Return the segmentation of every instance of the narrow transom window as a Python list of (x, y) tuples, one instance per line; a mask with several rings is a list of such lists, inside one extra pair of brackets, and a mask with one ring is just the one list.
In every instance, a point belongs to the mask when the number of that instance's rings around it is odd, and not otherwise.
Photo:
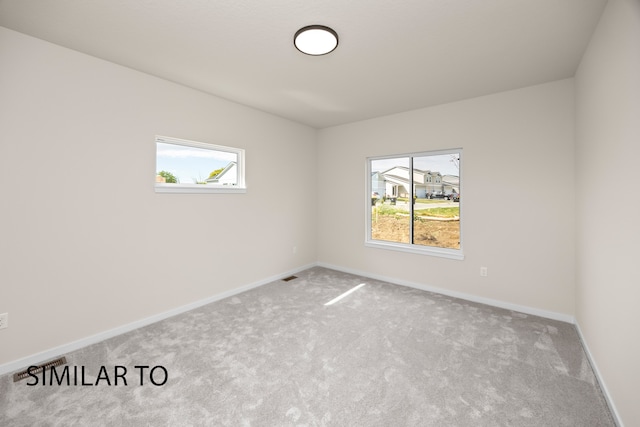
[(246, 192), (244, 173), (244, 150), (236, 148), (161, 136), (156, 136), (156, 167), (155, 186), (156, 192), (217, 193), (231, 192), (236, 193)]
[(366, 233), (366, 246), (433, 255), (456, 259), (463, 259), (462, 245), (461, 208), (461, 167), (462, 149), (435, 151), (367, 158)]

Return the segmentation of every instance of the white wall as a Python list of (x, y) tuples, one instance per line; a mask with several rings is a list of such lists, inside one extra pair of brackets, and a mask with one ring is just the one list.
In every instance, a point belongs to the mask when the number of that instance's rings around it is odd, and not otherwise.
[[(319, 132), (318, 158), (319, 182), (319, 211), (318, 258), (321, 263), (422, 285), (566, 315), (570, 318), (574, 313), (574, 162), (574, 107), (573, 79), (551, 83), (435, 107), (324, 129)], [(462, 180), (462, 221), (465, 259), (460, 261), (365, 247), (365, 157), (372, 156), (463, 147)], [(489, 277), (479, 277), (480, 266), (488, 267)]]
[[(9, 312), (10, 328), (0, 331), (0, 365), (297, 268), (316, 261), (316, 188), (315, 130), (292, 122), (26, 36), (0, 27), (0, 179), (2, 183), (0, 218), (0, 313)], [(246, 148), (248, 193), (244, 194), (155, 194), (155, 134)], [(273, 188), (281, 186), (276, 197)]]
[(579, 67), (576, 78), (577, 260), (577, 319), (588, 347), (622, 419), (628, 425), (637, 425), (640, 415), (637, 386), (640, 381), (640, 345), (638, 329), (640, 325), (640, 274), (638, 268), (638, 242), (640, 238), (639, 164), (640, 160), (640, 2), (636, 0), (610, 0)]

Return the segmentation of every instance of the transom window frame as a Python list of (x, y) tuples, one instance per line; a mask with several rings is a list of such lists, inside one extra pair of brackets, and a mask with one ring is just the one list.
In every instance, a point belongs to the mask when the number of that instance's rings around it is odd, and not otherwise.
[(156, 171), (157, 169), (157, 157), (158, 143), (163, 143), (223, 152), (236, 154), (237, 181), (237, 185), (226, 185), (210, 183), (205, 185), (201, 184), (185, 183), (163, 183), (155, 182), (155, 193), (190, 193), (194, 194), (201, 193), (246, 193), (247, 189), (245, 179), (245, 150), (240, 148), (226, 146), (165, 136), (156, 135), (154, 145), (156, 152)]
[[(372, 186), (372, 161), (407, 157), (412, 159), (418, 157), (453, 154), (457, 154), (459, 162), (459, 194), (463, 193), (462, 161), (463, 153), (463, 148), (455, 148), (453, 149), (435, 150), (366, 157), (366, 163), (365, 188), (366, 188), (364, 201), (365, 211), (365, 241), (364, 245), (367, 247), (425, 255), (439, 257), (456, 260), (464, 260), (463, 243), (463, 216), (463, 204), (462, 200), (459, 201), (460, 217), (460, 249), (455, 249), (427, 246), (408, 243), (393, 242), (380, 240), (374, 240), (372, 237), (372, 220), (371, 197), (373, 191)], [(414, 175), (409, 172), (409, 176)], [(410, 165), (414, 164), (411, 160)]]

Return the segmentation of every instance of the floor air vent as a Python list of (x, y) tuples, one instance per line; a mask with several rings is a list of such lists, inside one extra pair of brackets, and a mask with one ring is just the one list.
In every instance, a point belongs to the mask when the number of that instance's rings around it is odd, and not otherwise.
[[(39, 374), (44, 370), (63, 365), (67, 363), (66, 357), (61, 357), (54, 360), (44, 363), (40, 365), (35, 365), (36, 367), (31, 369), (31, 374)], [(13, 381), (16, 382), (26, 378), (29, 376), (29, 369), (23, 371), (15, 373), (13, 376)]]
[(289, 281), (293, 280), (297, 278), (297, 276), (292, 276), (294, 275), (287, 277), (282, 279), (282, 281), (288, 282)]

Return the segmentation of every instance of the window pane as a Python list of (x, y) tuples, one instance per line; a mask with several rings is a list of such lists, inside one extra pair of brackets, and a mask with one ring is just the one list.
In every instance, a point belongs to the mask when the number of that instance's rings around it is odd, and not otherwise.
[(461, 240), (460, 205), (460, 191), (461, 187), (460, 162), (462, 149), (433, 152), (425, 152), (386, 158), (368, 158), (369, 172), (369, 188), (371, 204), (367, 206), (369, 223), (367, 246), (376, 246), (411, 252), (426, 253), (456, 259), (463, 259)]
[(408, 157), (388, 159), (371, 160), (371, 198), (372, 202), (371, 223), (371, 239), (402, 243), (410, 243), (410, 229), (411, 223), (409, 209), (409, 198), (411, 194), (410, 188), (409, 171), (410, 162)]
[(157, 171), (156, 181), (162, 183), (216, 185), (238, 185), (238, 171), (237, 167), (238, 157), (236, 153), (162, 142), (157, 142), (156, 165)]
[(460, 249), (460, 213), (459, 202), (460, 194), (459, 153), (452, 154), (428, 155), (413, 158), (414, 196), (415, 200), (413, 222), (413, 244), (443, 248)]

